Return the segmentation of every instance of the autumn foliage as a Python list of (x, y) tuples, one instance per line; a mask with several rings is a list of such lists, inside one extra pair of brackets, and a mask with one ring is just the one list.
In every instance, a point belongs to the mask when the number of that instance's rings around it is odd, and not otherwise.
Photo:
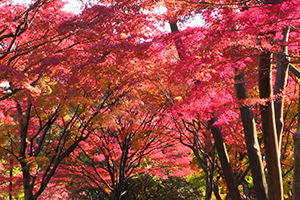
[[(299, 55), (300, 2), (296, 0), (234, 1), (171, 0), (145, 1), (78, 1), (81, 7), (77, 14), (65, 9), (66, 2), (59, 0), (37, 0), (19, 4), (13, 1), (0, 1), (0, 199), (106, 199), (117, 200), (129, 198), (133, 196), (144, 199), (140, 194), (149, 195), (149, 191), (164, 191), (161, 185), (169, 182), (160, 180), (181, 181), (187, 187), (199, 187), (202, 193), (198, 198), (213, 199), (264, 199), (268, 200), (297, 199), (300, 195), (300, 153), (298, 105), (300, 72), (298, 71)], [(142, 193), (132, 188), (152, 188)], [(135, 180), (147, 180), (138, 187)], [(191, 188), (184, 196), (193, 196)], [(180, 195), (180, 190), (173, 193)]]

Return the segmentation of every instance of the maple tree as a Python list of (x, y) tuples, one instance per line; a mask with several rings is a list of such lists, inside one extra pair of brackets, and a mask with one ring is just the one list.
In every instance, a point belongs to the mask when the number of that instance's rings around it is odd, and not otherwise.
[[(271, 87), (272, 83), (267, 82), (262, 82), (260, 77), (260, 90), (261, 98), (270, 99), (269, 106), (261, 108), (262, 112), (263, 136), (265, 145), (267, 161), (269, 182), (268, 182), (270, 199), (283, 198), (282, 190), (280, 162), (279, 158), (280, 152), (276, 146), (281, 146), (283, 109), (282, 91), (285, 91), (286, 79), (286, 70), (288, 65), (286, 45), (288, 32), (292, 29), (297, 30), (297, 18), (293, 12), (285, 12), (285, 10), (297, 5), (297, 2), (274, 2), (271, 4), (262, 2), (258, 4), (252, 4), (252, 2), (246, 2), (241, 4), (237, 2), (231, 2), (227, 4), (219, 3), (211, 3), (210, 10), (203, 11), (207, 23), (206, 27), (202, 29), (195, 29), (184, 31), (174, 37), (176, 46), (180, 58), (188, 62), (188, 64), (183, 61), (178, 61), (180, 68), (181, 75), (179, 75), (182, 81), (199, 79), (195, 75), (191, 78), (182, 76), (187, 71), (191, 72), (196, 62), (199, 70), (200, 63), (209, 67), (213, 65), (213, 73), (209, 73), (209, 78), (213, 74), (219, 73), (223, 75), (228, 73), (229, 77), (233, 77), (234, 68), (241, 69), (257, 66), (257, 60), (252, 59), (260, 54), (260, 73), (265, 77), (269, 72), (263, 72), (265, 66), (271, 66), (271, 52), (276, 52), (277, 64), (277, 73), (273, 98), (270, 87), (267, 92), (262, 89), (262, 86)], [(246, 140), (249, 150), (253, 149), (257, 153), (257, 157), (253, 156), (250, 161), (253, 175), (255, 177), (260, 177), (260, 181), (255, 178), (256, 194), (262, 199), (267, 199), (266, 184), (259, 146), (255, 129), (252, 133), (248, 134)], [(191, 113), (194, 113), (197, 108), (194, 102), (208, 93), (211, 94), (211, 91), (194, 95), (190, 93), (180, 97), (189, 96), (186, 101), (189, 105), (183, 103), (185, 111), (188, 109), (185, 119), (191, 119)], [(242, 114), (245, 130), (248, 131), (249, 123), (253, 128), (253, 119), (250, 108), (242, 104), (245, 108)], [(297, 58), (297, 34), (292, 33), (294, 41), (292, 50), (293, 56), (291, 57)], [(270, 17), (256, 19), (257, 13), (266, 13), (276, 15), (269, 21)], [(264, 110), (270, 108), (275, 98), (275, 111), (269, 110), (269, 117), (263, 117)], [(247, 96), (241, 97), (240, 94), (246, 94), (244, 89), (238, 88), (237, 97), (244, 100)], [(244, 84), (243, 78), (239, 80), (239, 74), (236, 75), (236, 86)], [(210, 4), (209, 2), (204, 2), (190, 1), (185, 3), (202, 4)], [(171, 31), (179, 30), (173, 22), (171, 22)], [(275, 113), (276, 122), (264, 121), (265, 119), (269, 120)], [(173, 93), (165, 95), (171, 101), (175, 101), (171, 97), (175, 94)], [(213, 109), (200, 117), (214, 114)], [(218, 80), (210, 79), (209, 85), (219, 82)], [(203, 104), (199, 104), (200, 112), (206, 109)], [(236, 191), (233, 187), (231, 193), (237, 194), (235, 199), (240, 198)], [(290, 65), (291, 71), (296, 74), (296, 70), (294, 66)], [(277, 21), (279, 13), (288, 13), (287, 15), (281, 14), (281, 19)], [(201, 90), (205, 86), (200, 76)], [(228, 185), (235, 185), (234, 180), (229, 180)], [(249, 15), (254, 16), (254, 20), (249, 22)], [(191, 49), (198, 43), (197, 51)], [(190, 122), (191, 126), (195, 126), (196, 121)], [(208, 51), (209, 57), (202, 56)], [(276, 135), (273, 125), (276, 125)], [(181, 39), (177, 38), (184, 38), (184, 45)], [(268, 143), (272, 137), (273, 142)], [(207, 46), (212, 49), (207, 51)], [(244, 119), (249, 113), (249, 118)], [(223, 121), (228, 123), (228, 118)], [(208, 99), (209, 104), (213, 101)], [(200, 51), (202, 55), (196, 54)], [(273, 128), (271, 132), (268, 127)], [(222, 87), (220, 83), (217, 87)], [(232, 94), (233, 90), (227, 94)], [(215, 107), (221, 108), (217, 104)], [(193, 130), (191, 133), (198, 132)], [(269, 178), (274, 177), (273, 181)], [(161, 91), (165, 94), (167, 91)], [(198, 58), (202, 58), (201, 62)], [(231, 79), (223, 79), (227, 81)], [(222, 84), (228, 88), (226, 84)], [(182, 111), (178, 112), (182, 115)]]
[[(96, 6), (86, 9), (80, 17), (61, 11), (64, 4), (60, 1), (36, 1), (28, 6), (14, 5), (8, 2), (1, 5), (2, 12), (1, 39), (2, 44), (1, 55), (1, 78), (7, 86), (3, 87), (1, 99), (1, 138), (2, 160), (10, 161), (10, 172), (8, 176), (6, 169), (2, 171), (4, 180), (12, 179), (8, 185), (4, 184), (4, 189), (11, 199), (13, 194), (12, 190), (17, 190), (23, 187), (25, 199), (37, 199), (42, 193), (63, 160), (73, 152), (81, 141), (85, 140), (95, 129), (94, 122), (120, 100), (127, 91), (135, 71), (130, 71), (116, 67), (128, 61), (124, 58), (125, 52), (119, 51), (118, 45), (123, 44), (125, 48), (130, 48), (138, 42), (136, 37), (129, 41), (124, 35), (122, 24), (120, 26), (120, 31), (116, 31), (118, 22), (123, 19), (120, 12), (116, 21), (111, 21), (110, 16), (115, 14), (106, 6)], [(108, 26), (112, 27), (109, 40), (107, 40)], [(97, 45), (99, 41), (95, 36), (96, 32), (101, 39), (101, 46)], [(23, 184), (16, 180), (18, 176), (23, 180)], [(124, 57), (120, 63), (116, 56)], [(14, 169), (11, 165), (20, 163)], [(129, 72), (128, 77), (123, 75)], [(18, 172), (15, 176), (12, 171)], [(95, 71), (96, 65), (99, 71)], [(140, 33), (142, 38), (144, 33)]]
[[(58, 182), (63, 191), (75, 189), (77, 182), (100, 192), (110, 199), (120, 199), (131, 176), (141, 173), (151, 173), (156, 176), (168, 179), (168, 172), (173, 176), (184, 176), (192, 173), (190, 165), (184, 166), (183, 162), (190, 162), (193, 155), (205, 176), (205, 199), (211, 199), (213, 193), (218, 200), (224, 193), (234, 199), (251, 198), (276, 200), (291, 196), (296, 200), (299, 195), (299, 132), (297, 118), (299, 70), (297, 70), (299, 49), (299, 0), (281, 1), (270, 0), (260, 1), (210, 1), (194, 0), (137, 1), (90, 1), (77, 16), (62, 10), (64, 3), (58, 0), (48, 1), (37, 0), (28, 5), (15, 5), (10, 2), (1, 2), (0, 49), (0, 77), (2, 82), (0, 101), (0, 122), (1, 188), (9, 199), (23, 195), (25, 199), (47, 198), (50, 190), (57, 190)], [(197, 27), (179, 28), (187, 19), (199, 14), (204, 22)], [(289, 181), (294, 164), (294, 179), (293, 193), (283, 183)], [(170, 25), (171, 33), (161, 32), (156, 23), (166, 23)], [(247, 183), (247, 178), (253, 179), (254, 188)], [(155, 10), (162, 7), (166, 8), (165, 14)], [(294, 147), (289, 138), (294, 134)]]
[[(289, 29), (296, 29), (298, 17), (294, 17), (295, 13), (289, 12), (293, 18), (284, 15), (279, 21), (273, 20), (277, 17), (272, 18), (270, 23), (270, 17), (256, 19), (257, 12), (276, 15), (281, 12), (285, 13), (284, 9), (290, 9), (290, 6), (296, 6), (297, 2), (276, 2), (271, 5), (267, 3), (255, 4), (248, 2), (244, 5), (232, 2), (229, 4), (224, 4), (220, 3), (217, 9), (212, 2), (211, 14), (205, 10), (208, 14), (205, 15), (207, 22), (211, 22), (205, 31), (201, 32), (204, 36), (205, 40), (195, 42), (192, 37), (185, 41), (193, 40), (188, 45), (193, 46), (194, 43), (206, 44), (215, 52), (210, 52), (212, 59), (202, 60), (202, 64), (213, 65), (216, 72), (219, 67), (223, 67), (222, 73), (224, 74), (227, 66), (231, 67), (231, 72), (235, 67), (239, 70), (251, 67), (256, 63), (252, 62), (250, 58), (260, 54), (259, 60), (260, 88), (259, 86), (260, 97), (266, 99), (267, 106), (261, 106), (262, 118), (262, 128), (268, 173), (268, 198), (267, 195), (266, 182), (264, 178), (264, 171), (260, 154), (260, 150), (257, 138), (255, 125), (253, 119), (252, 112), (247, 105), (242, 105), (242, 115), (245, 131), (250, 131), (253, 126), (252, 133), (248, 132), (246, 138), (247, 148), (249, 152), (250, 166), (253, 174), (256, 193), (259, 199), (283, 199), (283, 192), (280, 162), (280, 152), (277, 146), (281, 147), (283, 108), (283, 97), (281, 93), (285, 90), (286, 82), (286, 76), (288, 63), (286, 46)], [(264, 68), (272, 65), (271, 60), (271, 52), (278, 52), (276, 56), (277, 60), (277, 72), (274, 93), (274, 98), (271, 90), (272, 82), (265, 78), (273, 71)], [(236, 89), (238, 98), (243, 99), (247, 98), (245, 91), (246, 87), (238, 88), (238, 84), (242, 86), (246, 82), (237, 75)], [(224, 173), (228, 188), (233, 199), (240, 199), (238, 192), (233, 188), (228, 187), (235, 184), (234, 179), (228, 179)], [(220, 158), (224, 157), (221, 154), (224, 149), (217, 150)], [(192, 58), (188, 58), (189, 62), (195, 55), (195, 52), (189, 54)], [(297, 48), (294, 47), (293, 52), (297, 58)], [(276, 32), (281, 33), (283, 30), (283, 40)], [(227, 171), (232, 178), (230, 165)], [(274, 99), (275, 99), (275, 110), (272, 108)], [(295, 41), (297, 41), (297, 34), (294, 33)], [(213, 135), (216, 129), (211, 128)], [(249, 20), (249, 16), (253, 16), (254, 19)], [(188, 38), (184, 32), (182, 37)], [(213, 84), (219, 81), (214, 79)], [(214, 137), (216, 144), (218, 138)], [(208, 112), (212, 115), (215, 111)], [(191, 2), (200, 4), (202, 2)], [(277, 43), (273, 42), (278, 38)], [(192, 109), (195, 110), (195, 106), (193, 105)], [(276, 121), (269, 121), (273, 118)], [(280, 12), (275, 10), (280, 8)], [(178, 42), (177, 46), (182, 45)], [(212, 39), (208, 36), (214, 36)], [(224, 165), (221, 166), (226, 170)], [(295, 70), (293, 66), (289, 66)], [(280, 50), (280, 45), (283, 50)], [(204, 96), (204, 93), (199, 96)], [(254, 153), (258, 154), (255, 157)], [(206, 52), (201, 51), (202, 54)], [(260, 180), (256, 179), (258, 176)], [(251, 5), (249, 10), (249, 4)]]
[(77, 163), (71, 164), (69, 169), (67, 168), (63, 171), (73, 172), (72, 176), (77, 177), (70, 181), (76, 183), (82, 182), (82, 187), (93, 188), (99, 198), (116, 199), (121, 199), (123, 195), (127, 193), (126, 189), (128, 182), (132, 175), (143, 173), (151, 173), (158, 177), (166, 177), (166, 172), (176, 175), (179, 170), (180, 174), (189, 172), (187, 164), (189, 161), (190, 156), (186, 153), (186, 149), (180, 149), (176, 147), (176, 143), (165, 139), (161, 131), (163, 126), (160, 121), (162, 120), (163, 113), (161, 109), (156, 110), (152, 107), (146, 106), (146, 109), (141, 107), (144, 103), (131, 96), (121, 104), (114, 107), (111, 111), (110, 115), (99, 124), (99, 128), (95, 129), (88, 139), (79, 145), (81, 148), (74, 152), (74, 158), (67, 163)]

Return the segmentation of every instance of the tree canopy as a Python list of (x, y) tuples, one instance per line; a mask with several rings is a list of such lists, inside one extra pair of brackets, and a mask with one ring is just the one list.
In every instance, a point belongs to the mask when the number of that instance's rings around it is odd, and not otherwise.
[[(67, 2), (60, 0), (36, 0), (24, 3), (0, 0), (0, 192), (0, 197), (6, 199), (99, 199), (121, 200), (134, 198), (139, 199), (183, 199), (194, 198), (217, 199), (230, 198), (235, 200), (246, 199), (277, 200), (298, 199), (300, 195), (299, 80), (299, 48), (300, 0), (250, 0), (238, 1), (234, 0), (216, 1), (200, 0), (114, 1), (108, 0), (78, 1), (82, 6), (77, 14), (64, 9)], [(163, 26), (169, 26), (171, 31), (166, 31)], [(193, 25), (187, 22), (193, 20)]]

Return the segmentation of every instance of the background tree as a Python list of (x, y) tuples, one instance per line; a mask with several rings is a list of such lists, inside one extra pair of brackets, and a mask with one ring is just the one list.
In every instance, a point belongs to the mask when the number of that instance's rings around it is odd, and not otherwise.
[[(113, 14), (110, 8), (103, 6), (95, 6), (87, 9), (79, 17), (62, 11), (63, 3), (59, 1), (37, 1), (27, 6), (6, 4), (1, 5), (3, 19), (1, 33), (2, 50), (1, 79), (5, 85), (1, 94), (1, 130), (3, 159), (19, 165), (17, 177), (22, 171), (23, 186), (25, 199), (37, 199), (45, 189), (61, 162), (73, 152), (81, 141), (85, 140), (94, 129), (93, 125), (95, 118), (109, 110), (127, 91), (130, 84), (130, 76), (136, 72), (133, 68), (132, 71), (115, 67), (129, 61), (124, 56), (125, 52), (119, 49), (119, 45), (123, 45), (128, 51), (138, 44), (138, 37), (128, 40), (122, 26), (122, 11), (117, 15)], [(95, 39), (95, 32), (102, 38), (101, 42)], [(108, 42), (107, 35), (109, 30), (112, 37)], [(9, 184), (13, 190), (17, 188), (16, 184)], [(12, 190), (9, 190), (7, 196), (12, 196)], [(112, 20), (111, 16), (117, 16), (117, 20)], [(119, 24), (119, 30), (115, 31)], [(98, 42), (103, 43), (100, 47)], [(144, 32), (140, 35), (144, 37)], [(117, 58), (122, 56), (122, 60)]]

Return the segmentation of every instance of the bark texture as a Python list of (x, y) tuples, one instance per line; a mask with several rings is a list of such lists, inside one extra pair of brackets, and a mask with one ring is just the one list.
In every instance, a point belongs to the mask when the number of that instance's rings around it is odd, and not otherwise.
[(225, 144), (222, 133), (219, 127), (218, 126), (214, 126), (213, 124), (216, 120), (216, 119), (215, 115), (209, 122), (209, 126), (213, 135), (214, 140), (221, 164), (223, 171), (228, 190), (229, 190), (229, 194), (232, 200), (241, 200), (241, 198), (235, 179), (229, 159), (225, 145)]
[[(259, 143), (257, 137), (257, 132), (252, 110), (251, 110), (250, 106), (242, 104), (240, 108), (240, 111), (242, 119), (244, 129), (245, 139), (247, 147), (247, 151), (249, 159), (251, 172), (252, 174), (256, 195), (258, 199), (263, 200), (267, 200), (267, 186), (264, 169), (262, 162), (262, 160)], [(236, 70), (235, 83), (235, 92), (236, 96), (239, 100), (243, 100), (248, 98), (248, 96), (245, 84), (245, 76), (243, 71)]]
[[(282, 48), (282, 52), (281, 52), (276, 55), (277, 61), (277, 68), (275, 84), (274, 89), (274, 95), (277, 95), (276, 100), (274, 103), (275, 113), (276, 125), (276, 129), (278, 141), (278, 146), (280, 151), (283, 129), (283, 124), (284, 126), (283, 117), (284, 98), (284, 94), (283, 91), (285, 90), (287, 81), (289, 64), (288, 51), (288, 49), (286, 45), (282, 45), (281, 48)], [(288, 42), (290, 27), (286, 27), (283, 31), (283, 35), (284, 37), (282, 42), (284, 43), (284, 44)]]
[(267, 167), (268, 197), (271, 200), (283, 200), (283, 190), (281, 169), (278, 146), (278, 140), (276, 130), (275, 115), (274, 108), (274, 104), (272, 98), (272, 73), (272, 62), (271, 64), (272, 54), (269, 52), (264, 52), (259, 57), (259, 90), (260, 98), (267, 100), (264, 105), (260, 105), (260, 108), (262, 124), (263, 138), (265, 149)]
[(300, 200), (300, 94), (299, 92), (298, 113), (298, 125), (297, 130), (293, 137), (294, 143), (294, 165), (293, 184), (293, 200)]
[(293, 137), (294, 143), (294, 167), (293, 184), (293, 200), (300, 200), (300, 130), (299, 121), (298, 124), (298, 128), (296, 132)]

